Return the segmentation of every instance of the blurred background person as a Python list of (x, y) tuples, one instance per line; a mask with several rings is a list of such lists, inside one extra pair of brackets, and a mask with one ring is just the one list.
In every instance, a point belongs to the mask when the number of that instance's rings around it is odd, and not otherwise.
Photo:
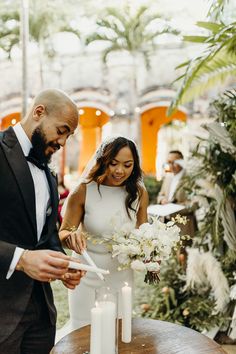
[[(185, 206), (185, 208), (177, 213), (186, 216), (188, 220), (186, 225), (179, 225), (182, 235), (188, 235), (193, 237), (197, 229), (196, 219), (194, 212), (196, 208), (196, 204), (192, 204), (190, 199), (189, 201), (185, 188), (186, 184), (185, 181), (186, 174), (185, 163), (183, 155), (181, 151), (177, 150), (171, 150), (168, 155), (167, 162), (166, 175), (164, 178), (161, 189), (157, 197), (157, 203), (163, 205), (169, 203), (173, 203), (180, 204)], [(172, 213), (171, 217), (175, 215)]]

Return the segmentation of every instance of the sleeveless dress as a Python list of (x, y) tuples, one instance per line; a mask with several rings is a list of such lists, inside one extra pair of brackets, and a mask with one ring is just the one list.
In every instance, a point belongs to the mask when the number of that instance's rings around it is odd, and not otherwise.
[[(70, 331), (81, 327), (90, 323), (90, 311), (95, 303), (95, 289), (104, 286), (108, 286), (120, 291), (126, 281), (131, 287), (133, 283), (133, 273), (131, 269), (118, 271), (119, 264), (116, 258), (112, 258), (108, 248), (103, 244), (93, 244), (90, 239), (87, 243), (87, 251), (98, 267), (109, 270), (110, 274), (105, 276), (105, 281), (99, 279), (96, 273), (88, 272), (81, 280), (80, 284), (73, 290), (69, 290)], [(125, 206), (125, 201), (127, 194), (124, 186), (116, 187), (100, 185), (100, 194), (98, 190), (97, 183), (91, 181), (86, 187), (85, 211), (84, 220), (82, 224), (82, 229), (88, 232), (89, 234), (101, 239), (105, 236), (111, 235), (114, 228), (127, 224), (135, 228), (136, 222), (136, 213), (132, 211), (130, 213), (131, 219), (128, 215)], [(86, 263), (82, 256), (76, 255), (73, 251), (73, 257), (78, 257), (82, 263)], [(137, 208), (137, 201), (135, 201), (132, 207)]]

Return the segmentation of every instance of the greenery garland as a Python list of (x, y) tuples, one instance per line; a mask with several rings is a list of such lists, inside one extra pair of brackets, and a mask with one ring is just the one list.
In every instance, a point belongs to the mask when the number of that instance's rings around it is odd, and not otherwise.
[[(222, 269), (228, 281), (230, 288), (235, 282), (236, 251), (229, 248), (224, 236), (225, 232), (222, 213), (221, 212), (225, 202), (228, 201), (233, 211), (234, 219), (236, 215), (236, 155), (221, 146), (220, 142), (216, 141), (215, 137), (210, 134), (206, 139), (199, 138), (199, 142), (192, 154), (195, 168), (191, 171), (185, 182), (185, 186), (191, 198), (197, 198), (205, 203), (204, 214), (198, 224), (199, 228), (192, 246), (205, 252), (211, 251), (216, 259), (220, 261)], [(161, 279), (158, 285), (150, 287), (148, 291), (144, 287), (137, 295), (136, 311), (137, 315), (179, 323), (199, 331), (208, 330), (217, 326), (228, 335), (233, 312), (236, 305), (236, 300), (232, 299), (225, 313), (216, 314), (213, 310), (215, 306), (215, 300), (209, 287), (194, 290), (185, 288), (185, 262), (184, 255), (180, 255), (177, 260), (175, 256), (162, 266)], [(226, 92), (211, 104), (211, 114), (216, 117), (215, 122), (226, 129), (230, 142), (235, 149), (236, 145), (236, 90)], [(223, 192), (222, 204), (217, 203), (217, 198), (212, 194), (216, 186)], [(213, 188), (203, 188), (198, 179), (202, 179), (204, 183), (208, 181)]]

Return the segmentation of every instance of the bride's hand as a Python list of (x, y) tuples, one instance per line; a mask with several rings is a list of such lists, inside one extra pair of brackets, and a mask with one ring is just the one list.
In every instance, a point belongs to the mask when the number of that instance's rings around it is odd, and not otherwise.
[(70, 249), (75, 251), (77, 253), (81, 254), (84, 249), (86, 249), (86, 240), (83, 234), (78, 231), (73, 231), (75, 232), (71, 232), (64, 241), (65, 245)]

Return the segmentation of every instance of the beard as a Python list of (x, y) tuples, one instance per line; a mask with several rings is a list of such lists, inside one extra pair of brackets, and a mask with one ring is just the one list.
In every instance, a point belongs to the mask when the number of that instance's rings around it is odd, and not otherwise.
[(32, 157), (33, 155), (40, 163), (47, 164), (51, 161), (51, 157), (53, 153), (50, 153), (46, 154), (47, 147), (51, 147), (59, 149), (60, 145), (56, 143), (51, 142), (47, 142), (46, 135), (43, 130), (41, 126), (37, 128), (33, 132), (31, 140), (32, 146), (30, 153)]

